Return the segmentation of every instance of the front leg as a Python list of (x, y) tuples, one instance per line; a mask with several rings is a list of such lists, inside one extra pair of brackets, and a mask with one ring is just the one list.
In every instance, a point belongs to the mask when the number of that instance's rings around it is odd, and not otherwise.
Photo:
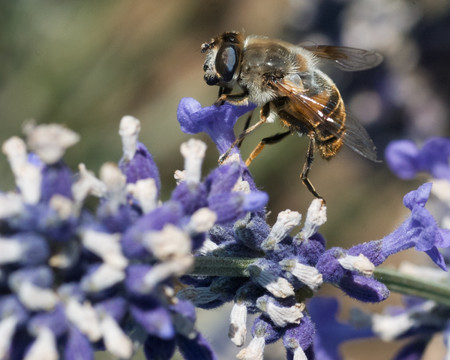
[(267, 103), (261, 108), (260, 113), (260, 119), (258, 122), (251, 126), (245, 129), (231, 145), (227, 151), (219, 157), (219, 164), (223, 164), (223, 163), (227, 158), (231, 152), (234, 147), (243, 141), (244, 138), (258, 127), (264, 123), (267, 122), (267, 118), (270, 111), (270, 103)]
[(218, 106), (222, 105), (226, 102), (225, 101), (233, 105), (241, 106), (245, 106), (249, 104), (249, 103), (248, 99), (249, 95), (248, 93), (236, 94), (230, 94), (222, 93), (219, 97), (214, 104), (214, 105)]

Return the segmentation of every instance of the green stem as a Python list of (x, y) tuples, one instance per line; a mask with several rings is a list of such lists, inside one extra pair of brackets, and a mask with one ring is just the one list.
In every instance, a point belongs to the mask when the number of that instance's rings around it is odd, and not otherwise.
[[(374, 274), (375, 278), (385, 284), (391, 291), (407, 295), (410, 295), (432, 300), (450, 307), (450, 287), (445, 283), (430, 282), (416, 277), (409, 276), (392, 269), (382, 268), (377, 268)], [(205, 276), (248, 277), (247, 267), (258, 258), (230, 258), (207, 256), (195, 258), (195, 266), (190, 275)]]
[(432, 300), (447, 306), (450, 306), (450, 288), (447, 283), (432, 282), (404, 274), (392, 269), (382, 268), (377, 268), (374, 274), (375, 278), (386, 285), (391, 291), (407, 295), (410, 295)]
[(258, 259), (256, 258), (233, 258), (206, 256), (196, 257), (194, 270), (189, 275), (212, 276), (218, 276), (241, 277), (248, 277), (249, 275), (246, 271), (247, 267), (252, 263)]

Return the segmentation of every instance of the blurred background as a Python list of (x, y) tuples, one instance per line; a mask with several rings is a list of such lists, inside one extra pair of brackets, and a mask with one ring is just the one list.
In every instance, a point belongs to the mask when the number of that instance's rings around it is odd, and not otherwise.
[[(75, 170), (80, 161), (97, 173), (103, 162), (120, 160), (122, 148), (117, 130), (122, 115), (133, 115), (142, 121), (141, 140), (154, 156), (160, 170), (163, 185), (162, 200), (167, 199), (175, 185), (173, 173), (184, 166), (178, 146), (192, 136), (181, 133), (176, 116), (177, 105), (182, 97), (194, 97), (204, 106), (212, 105), (217, 96), (217, 88), (207, 86), (203, 80), (203, 57), (199, 45), (224, 31), (235, 30), (277, 38), (296, 43), (344, 45), (380, 51), (386, 59), (381, 66), (365, 72), (345, 73), (332, 68), (325, 69), (339, 87), (349, 111), (363, 123), (377, 146), (380, 160), (388, 142), (394, 139), (407, 138), (421, 142), (432, 136), (449, 136), (450, 72), (450, 2), (446, 0), (208, 0), (134, 0), (60, 1), (0, 0), (0, 141), (21, 133), (22, 122), (33, 117), (38, 123), (63, 123), (81, 135), (81, 142), (67, 152), (66, 161)], [(384, 163), (372, 163), (345, 148), (330, 163), (317, 158), (310, 174), (310, 179), (328, 203), (328, 222), (320, 229), (332, 246), (346, 246), (383, 237), (394, 229), (409, 212), (402, 206), (402, 196), (426, 180), (426, 176), (412, 181), (401, 181), (391, 174)], [(258, 186), (270, 195), (269, 220), (273, 224), (278, 212), (288, 208), (304, 213), (313, 198), (299, 180), (308, 140), (292, 136), (281, 143), (266, 148), (250, 167)], [(200, 313), (200, 328), (221, 354), (221, 359), (233, 358), (237, 352), (227, 340), (229, 306), (219, 313)], [(364, 359), (388, 358), (398, 346), (364, 341), (344, 346), (345, 359), (359, 359), (358, 351), (364, 349)], [(280, 131), (277, 124), (269, 124), (245, 140), (241, 150), (245, 158), (261, 138)], [(217, 164), (218, 152), (205, 135), (194, 136), (208, 142), (208, 149), (203, 171), (205, 175)], [(0, 160), (0, 189), (11, 189), (14, 183), (4, 156)], [(269, 345), (265, 359), (284, 359), (284, 350)], [(346, 298), (341, 315), (345, 318), (349, 308), (358, 304)], [(410, 252), (392, 259), (390, 265), (416, 255)], [(324, 287), (323, 295), (340, 293), (329, 287)], [(236, 124), (236, 134), (242, 130), (245, 118)], [(368, 306), (369, 310), (380, 310), (383, 306)], [(399, 302), (399, 296), (392, 296), (391, 303)], [(376, 346), (376, 352), (367, 351), (368, 346)], [(418, 256), (417, 262), (425, 262), (424, 257)]]

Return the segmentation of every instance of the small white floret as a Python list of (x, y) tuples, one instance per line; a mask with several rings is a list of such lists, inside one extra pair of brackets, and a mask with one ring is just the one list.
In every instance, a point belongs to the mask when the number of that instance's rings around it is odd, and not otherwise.
[(112, 234), (93, 230), (85, 230), (82, 234), (82, 240), (83, 246), (95, 254), (102, 258), (104, 262), (118, 269), (124, 269), (128, 264), (127, 258), (123, 255), (120, 241), (121, 239), (121, 234), (119, 233)]
[(70, 322), (74, 324), (80, 331), (88, 337), (91, 342), (96, 342), (101, 339), (101, 334), (100, 323), (97, 315), (95, 310), (89, 302), (82, 304), (73, 299), (69, 299), (66, 305), (65, 310), (66, 315)]
[(302, 303), (297, 303), (290, 307), (285, 307), (277, 305), (273, 298), (269, 296), (263, 296), (257, 299), (257, 305), (260, 310), (268, 315), (274, 324), (278, 327), (284, 327), (290, 324), (299, 324), (303, 316), (303, 312), (306, 306)]
[(242, 346), (245, 342), (247, 331), (246, 325), (247, 319), (247, 307), (244, 303), (240, 303), (236, 302), (233, 306), (230, 316), (230, 324), (228, 334), (228, 336), (233, 343), (238, 347)]
[(120, 122), (119, 131), (119, 135), (121, 136), (123, 148), (123, 152), (124, 158), (130, 160), (134, 157), (137, 147), (138, 138), (141, 128), (140, 122), (137, 118), (130, 116), (123, 116)]
[(131, 340), (123, 331), (117, 323), (114, 318), (107, 314), (104, 314), (100, 324), (101, 330), (103, 337), (104, 344), (106, 348), (110, 353), (119, 358), (127, 359), (131, 357), (133, 353), (133, 344)]
[(276, 297), (281, 298), (285, 298), (291, 296), (295, 294), (293, 286), (285, 279), (276, 275), (272, 272), (261, 269), (259, 266), (252, 264), (248, 268), (252, 280), (256, 282), (267, 290), (271, 293)]
[(194, 233), (200, 233), (209, 231), (213, 226), (217, 220), (217, 216), (215, 212), (206, 207), (196, 210), (192, 215), (190, 221), (187, 226), (187, 231)]
[(58, 302), (58, 298), (56, 294), (53, 290), (39, 287), (29, 282), (23, 282), (19, 287), (18, 292), (18, 296), (20, 300), (25, 307), (30, 310), (35, 311), (43, 310), (48, 311), (54, 308)]
[(147, 179), (142, 179), (133, 184), (134, 183), (127, 184), (126, 189), (127, 193), (131, 194), (139, 203), (144, 213), (148, 213), (154, 209), (157, 205), (157, 197), (158, 193), (156, 183), (152, 177)]
[(125, 278), (125, 272), (122, 270), (112, 266), (106, 263), (102, 263), (93, 273), (86, 277), (82, 281), (82, 290), (89, 292), (97, 292), (108, 288), (118, 283), (122, 282)]
[(168, 260), (182, 256), (185, 256), (191, 252), (191, 239), (184, 231), (172, 224), (168, 224), (160, 231), (150, 231), (144, 235), (144, 244), (158, 260)]
[(6, 317), (0, 321), (0, 359), (8, 359), (8, 353), (10, 348), (11, 342), (15, 332), (16, 328), (18, 322), (15, 316), (11, 315)]
[(264, 337), (254, 337), (246, 348), (242, 349), (237, 355), (237, 359), (242, 360), (263, 360), (264, 349), (265, 347), (265, 341)]
[(289, 271), (294, 276), (314, 291), (317, 291), (323, 282), (323, 277), (318, 270), (314, 267), (302, 264), (295, 260), (286, 259), (281, 261), (280, 264), (284, 270)]
[(38, 155), (38, 156), (45, 164), (52, 164), (60, 160), (64, 156), (66, 149), (74, 145), (79, 141), (80, 137), (77, 133), (59, 124), (47, 124), (35, 125), (32, 121), (24, 125), (24, 131), (27, 136), (27, 143), (29, 148)]
[(299, 225), (302, 217), (300, 213), (295, 211), (292, 211), (288, 209), (279, 213), (277, 219), (270, 232), (267, 239), (263, 241), (262, 248), (265, 250), (274, 249), (275, 245), (284, 239), (291, 232), (293, 228)]
[(319, 227), (325, 223), (327, 219), (326, 212), (326, 205), (322, 199), (314, 199), (309, 207), (303, 229), (301, 231), (296, 237), (299, 241), (310, 239), (309, 238), (317, 232)]
[(200, 182), (201, 178), (201, 169), (207, 146), (204, 142), (194, 139), (190, 139), (190, 140), (180, 145), (180, 150), (185, 160), (185, 172), (186, 180), (189, 184), (193, 183), (195, 184)]
[(365, 276), (369, 276), (373, 275), (375, 268), (374, 264), (365, 256), (362, 253), (357, 256), (347, 255), (342, 258), (339, 258), (338, 261), (344, 269), (351, 271), (355, 271)]
[(23, 360), (58, 360), (59, 358), (57, 349), (56, 344), (56, 340), (54, 335), (52, 331), (47, 328), (41, 328), (38, 333), (37, 337), (26, 354)]

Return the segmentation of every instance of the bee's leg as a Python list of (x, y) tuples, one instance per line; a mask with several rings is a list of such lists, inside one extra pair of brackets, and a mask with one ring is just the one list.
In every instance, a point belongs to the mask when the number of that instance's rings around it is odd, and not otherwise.
[[(253, 116), (253, 112), (252, 110), (246, 120), (243, 131), (245, 131), (249, 128), (252, 116)], [(242, 139), (237, 145), (238, 148), (240, 148), (244, 139)]]
[(308, 178), (308, 175), (312, 165), (314, 158), (314, 147), (315, 141), (313, 137), (310, 137), (310, 140), (308, 148), (306, 161), (305, 161), (301, 175), (301, 179), (303, 183), (307, 188), (316, 198), (321, 199), (325, 202), (325, 201), (322, 196), (319, 195), (312, 184)]
[(245, 129), (231, 145), (227, 151), (219, 157), (219, 164), (222, 164), (226, 159), (227, 158), (234, 147), (242, 142), (246, 136), (256, 129), (258, 127), (267, 121), (267, 117), (269, 113), (270, 107), (269, 103), (267, 103), (261, 108), (260, 113), (260, 119), (258, 122), (251, 126)]
[(226, 95), (231, 93), (232, 89), (223, 87), (219, 87), (218, 97), (219, 99), (222, 95)]
[(251, 163), (259, 154), (265, 146), (265, 145), (269, 145), (277, 143), (284, 139), (288, 135), (292, 132), (289, 129), (288, 131), (280, 133), (278, 133), (269, 137), (263, 138), (251, 153), (245, 163), (248, 167)]
[(248, 93), (236, 94), (229, 94), (224, 91), (223, 90), (219, 97), (215, 102), (214, 104), (218, 106), (222, 105), (226, 102), (225, 101), (233, 105), (244, 106), (248, 105), (249, 104), (248, 99)]

